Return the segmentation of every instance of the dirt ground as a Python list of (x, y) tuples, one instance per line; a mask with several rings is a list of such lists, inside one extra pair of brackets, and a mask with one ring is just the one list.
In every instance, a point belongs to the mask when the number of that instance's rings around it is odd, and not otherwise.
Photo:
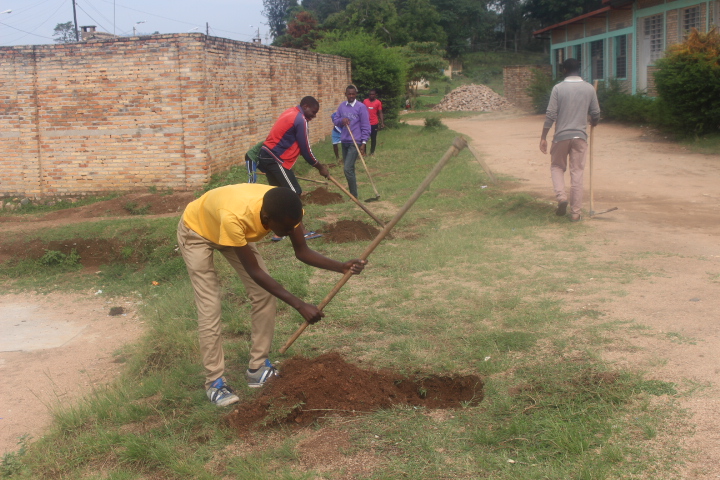
[[(681, 391), (697, 386), (693, 395), (679, 396), (676, 400), (691, 413), (696, 435), (689, 438), (676, 438), (697, 454), (688, 458), (681, 479), (720, 479), (720, 322), (720, 188), (720, 155), (695, 154), (645, 129), (602, 123), (595, 129), (593, 160), (594, 207), (597, 212), (617, 206), (617, 211), (584, 219), (578, 226), (588, 240), (586, 253), (596, 261), (627, 262), (655, 273), (647, 278), (637, 279), (622, 288), (628, 293), (623, 296), (593, 291), (592, 284), (576, 287), (578, 308), (597, 298), (592, 306), (614, 320), (633, 321), (650, 329), (625, 339), (635, 347), (603, 352), (605, 359), (618, 365), (647, 371), (647, 378), (675, 382)], [(539, 152), (539, 140), (544, 117), (505, 112), (464, 119), (442, 120), (452, 129), (470, 137), (494, 173), (521, 179), (515, 188), (548, 201), (548, 209), (554, 209), (555, 201), (550, 177), (549, 156)], [(584, 208), (589, 209), (589, 170), (586, 166)], [(608, 303), (600, 299), (612, 297)]]
[[(682, 479), (720, 479), (720, 393), (717, 380), (720, 373), (720, 325), (717, 321), (720, 304), (720, 189), (720, 155), (697, 155), (644, 129), (602, 123), (595, 131), (594, 168), (594, 196), (596, 212), (615, 206), (620, 209), (576, 224), (587, 241), (587, 252), (596, 261), (627, 262), (653, 273), (623, 286), (624, 296), (593, 290), (593, 285), (580, 285), (566, 299), (580, 307), (589, 303), (614, 320), (628, 320), (649, 328), (625, 339), (635, 347), (604, 351), (605, 358), (621, 367), (640, 368), (651, 378), (677, 383), (681, 391), (697, 386), (693, 394), (676, 398), (692, 415), (696, 435), (677, 439), (697, 454), (689, 457)], [(68, 321), (82, 317), (90, 319), (92, 336), (79, 335), (60, 348), (27, 352), (0, 352), (0, 405), (10, 405), (7, 393), (16, 391), (25, 378), (32, 378), (29, 396), (26, 387), (21, 405), (25, 417), (16, 429), (10, 431), (4, 410), (0, 414), (0, 452), (14, 450), (17, 434), (41, 435), (50, 420), (48, 410), (58, 399), (65, 402), (112, 378), (120, 368), (110, 352), (139, 335), (142, 330), (131, 305), (120, 304), (129, 310), (127, 317), (108, 317), (109, 301), (89, 293), (83, 297), (23, 295), (22, 301), (41, 301), (42, 308), (68, 315)], [(543, 117), (507, 112), (443, 121), (451, 128), (470, 137), (496, 175), (520, 180), (505, 183), (516, 190), (528, 192), (548, 202), (550, 212), (554, 206), (549, 170), (549, 157), (540, 153), (538, 146)], [(5, 231), (25, 231), (70, 221), (86, 221), (73, 214), (55, 218), (18, 222), (11, 217), (0, 218), (0, 224)], [(19, 298), (5, 295), (0, 296), (0, 311)], [(120, 322), (126, 328), (115, 337), (111, 334)], [(106, 336), (116, 338), (112, 343), (91, 341)], [(118, 210), (104, 214), (126, 215)], [(589, 208), (588, 188), (584, 207)]]
[(436, 376), (418, 378), (414, 376), (404, 377), (390, 370), (367, 370), (346, 361), (336, 352), (330, 352), (311, 359), (296, 356), (283, 363), (279, 377), (273, 379), (252, 402), (239, 405), (228, 417), (229, 424), (241, 433), (270, 426), (283, 425), (294, 427), (303, 427), (321, 419), (338, 416), (346, 417), (362, 414), (397, 405), (423, 406), (432, 409), (459, 408), (463, 402), (478, 404), (483, 400), (483, 381), (477, 376), (440, 377)]

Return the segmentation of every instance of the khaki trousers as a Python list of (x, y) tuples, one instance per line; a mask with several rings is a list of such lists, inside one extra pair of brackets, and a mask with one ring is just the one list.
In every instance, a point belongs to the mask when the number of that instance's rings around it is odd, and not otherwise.
[[(216, 249), (225, 257), (241, 278), (251, 302), (251, 344), (249, 369), (260, 368), (268, 357), (274, 333), (276, 310), (276, 298), (254, 282), (244, 268), (232, 247), (221, 246), (209, 241), (187, 227), (181, 218), (177, 230), (178, 246), (186, 265), (194, 291), (195, 301), (197, 308), (200, 351), (206, 377), (205, 385), (206, 389), (218, 378), (223, 377), (225, 366), (221, 335), (221, 290), (219, 280), (214, 267), (213, 254)], [(255, 245), (249, 244), (262, 270), (268, 272), (267, 268)]]
[(580, 138), (574, 138), (553, 143), (550, 151), (551, 157), (551, 176), (556, 196), (557, 202), (567, 201), (568, 197), (566, 193), (564, 175), (567, 168), (569, 159), (571, 185), (570, 206), (570, 212), (577, 215), (581, 214), (581, 209), (583, 197), (583, 181), (586, 153), (588, 145), (586, 141)]

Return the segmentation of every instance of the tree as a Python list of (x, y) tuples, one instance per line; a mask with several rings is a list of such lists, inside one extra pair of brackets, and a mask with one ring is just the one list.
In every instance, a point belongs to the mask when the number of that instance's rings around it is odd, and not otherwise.
[(291, 9), (298, 6), (297, 0), (263, 0), (263, 9), (262, 13), (268, 20), (268, 24), (271, 34), (274, 39), (284, 35), (286, 30), (286, 22)]
[(442, 70), (447, 66), (447, 62), (443, 58), (446, 53), (437, 42), (410, 42), (406, 46), (400, 47), (408, 65), (407, 78), (407, 89), (408, 95), (412, 103), (417, 96), (417, 88), (419, 83), (424, 80), (430, 80), (439, 78), (442, 74)]
[(330, 32), (316, 45), (315, 52), (342, 56), (352, 60), (352, 79), (360, 94), (366, 94), (371, 89), (377, 89), (382, 100), (385, 114), (385, 123), (389, 125), (396, 119), (403, 103), (406, 79), (407, 65), (403, 55), (398, 48), (388, 48), (383, 45), (381, 40), (365, 32)]
[(55, 26), (53, 35), (55, 43), (76, 43), (76, 38), (75, 34), (74, 25), (72, 21), (64, 23), (59, 23)]
[(313, 12), (318, 21), (322, 23), (331, 15), (344, 11), (351, 0), (302, 0), (302, 7), (306, 10)]
[(308, 50), (312, 48), (318, 40), (322, 38), (322, 33), (318, 28), (318, 22), (312, 13), (308, 11), (303, 10), (294, 14), (287, 25), (287, 33), (275, 40), (274, 44), (284, 47)]
[(541, 27), (549, 26), (572, 18), (597, 9), (602, 8), (602, 0), (527, 0), (525, 4), (525, 10), (530, 17), (539, 21)]
[(693, 28), (685, 42), (671, 47), (663, 58), (656, 61), (655, 86), (659, 95), (660, 107), (669, 115), (665, 122), (676, 131), (688, 135), (701, 135), (720, 132), (720, 68), (720, 33), (714, 28), (704, 35)]
[(440, 48), (445, 48), (447, 41), (447, 35), (439, 23), (441, 19), (441, 15), (429, 0), (396, 0), (399, 18), (398, 27), (399, 32), (395, 45), (405, 45), (411, 42), (434, 42), (439, 44)]
[(393, 45), (398, 36), (399, 17), (393, 0), (353, 0), (344, 11), (329, 16), (324, 25), (327, 29), (348, 32), (361, 30), (374, 36), (384, 41), (386, 45)]
[(483, 46), (487, 47), (493, 39), (497, 18), (497, 14), (488, 8), (488, 2), (484, 0), (431, 0), (432, 4), (440, 14), (439, 24), (448, 35), (447, 48), (449, 57), (456, 58), (463, 53), (475, 50)]

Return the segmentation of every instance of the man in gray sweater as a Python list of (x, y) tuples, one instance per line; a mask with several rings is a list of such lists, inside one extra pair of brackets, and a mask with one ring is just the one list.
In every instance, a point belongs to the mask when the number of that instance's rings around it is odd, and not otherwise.
[(573, 58), (563, 61), (562, 68), (565, 77), (564, 81), (554, 86), (546, 112), (546, 116), (540, 142), (540, 149), (543, 154), (547, 154), (547, 142), (546, 138), (551, 126), (555, 123), (555, 130), (551, 150), (551, 176), (558, 204), (556, 212), (557, 216), (565, 216), (568, 205), (568, 197), (566, 192), (564, 175), (569, 163), (571, 183), (570, 208), (570, 220), (576, 222), (580, 220), (583, 195), (583, 177), (587, 147), (588, 148), (586, 128), (589, 113), (592, 127), (598, 124), (600, 116), (600, 110), (595, 89), (580, 77), (580, 62)]

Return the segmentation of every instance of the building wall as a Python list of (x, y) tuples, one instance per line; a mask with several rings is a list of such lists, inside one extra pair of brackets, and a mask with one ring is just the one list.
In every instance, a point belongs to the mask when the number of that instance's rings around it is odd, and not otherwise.
[(314, 95), (321, 104), (320, 115), (310, 124), (311, 142), (323, 138), (331, 129), (329, 114), (343, 98), (344, 87), (350, 82), (350, 61), (344, 58), (233, 41), (196, 34), (177, 34), (113, 39), (79, 44), (0, 47), (0, 158), (0, 196), (58, 196), (147, 189), (151, 187), (190, 190), (199, 188), (212, 174), (244, 161), (244, 151), (266, 136), (276, 117), (284, 110), (298, 104), (303, 95)]
[(532, 98), (528, 95), (527, 90), (533, 81), (535, 73), (538, 70), (549, 77), (552, 75), (552, 69), (550, 65), (519, 65), (515, 66), (507, 66), (503, 68), (504, 91), (505, 98), (519, 108), (529, 112), (533, 111)]
[[(614, 78), (616, 54), (614, 46), (617, 35), (627, 35), (628, 42), (627, 61), (627, 79), (619, 79), (623, 87), (630, 93), (646, 92), (650, 95), (655, 95), (655, 90), (653, 73), (656, 69), (654, 63), (646, 64), (650, 54), (641, 55), (643, 47), (643, 19), (649, 16), (661, 14), (663, 19), (663, 48), (665, 49), (684, 40), (683, 20), (686, 9), (699, 6), (699, 31), (705, 31), (720, 21), (718, 11), (720, 0), (693, 1), (689, 0), (635, 0), (632, 9), (611, 10), (598, 17), (589, 17), (567, 25), (560, 26), (550, 31), (553, 68), (557, 69), (555, 52), (559, 49), (564, 49), (565, 58), (576, 56), (576, 50), (581, 49), (583, 56), (581, 60), (583, 76), (590, 80), (589, 58), (590, 42), (604, 40), (605, 78)], [(640, 31), (640, 35), (636, 35), (636, 28)]]

